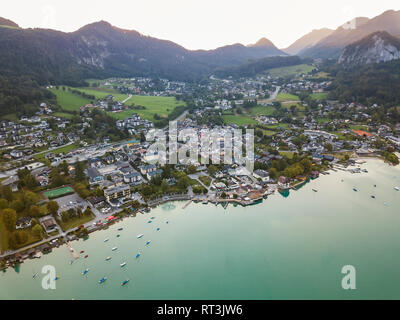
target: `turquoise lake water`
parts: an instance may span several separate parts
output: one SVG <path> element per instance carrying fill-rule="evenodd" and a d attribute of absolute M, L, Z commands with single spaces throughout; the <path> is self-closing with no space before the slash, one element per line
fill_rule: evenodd
<path fill-rule="evenodd" d="M 400 299 L 400 193 L 394 190 L 394 186 L 400 186 L 400 167 L 392 167 L 379 160 L 370 160 L 361 168 L 367 168 L 369 173 L 352 174 L 339 171 L 312 181 L 297 191 L 291 191 L 287 199 L 276 193 L 258 205 L 247 207 L 229 205 L 226 210 L 219 206 L 192 203 L 184 210 L 185 202 L 176 202 L 156 208 L 149 213 L 126 219 L 105 230 L 92 233 L 88 240 L 71 242 L 72 247 L 77 251 L 84 250 L 90 256 L 86 259 L 80 258 L 70 265 L 71 255 L 66 245 L 39 259 L 25 261 L 17 270 L 10 268 L 5 272 L 0 272 L 0 299 Z M 42 277 L 41 270 L 44 265 L 55 265 L 58 278 L 55 290 L 44 290 L 41 286 Z M 343 290 L 341 286 L 342 275 L 341 270 L 344 265 L 353 265 L 356 269 L 356 290 Z M 97 283 L 104 275 L 108 280 L 102 284 Z M 130 282 L 122 288 L 121 282 L 129 278 Z M 80 274 L 86 268 L 91 269 L 87 275 Z M 127 265 L 121 269 L 120 264 L 125 261 Z M 139 259 L 134 258 L 140 250 L 141 254 Z M 137 239 L 137 234 L 144 234 L 143 238 Z M 107 256 L 113 257 L 110 261 L 104 261 Z M 155 217 L 152 223 L 148 223 L 151 217 Z M 40 276 L 32 278 L 37 271 Z M 352 191 L 355 186 L 359 192 Z M 144 245 L 150 239 L 150 245 Z M 119 250 L 111 251 L 116 246 Z M 319 190 L 313 193 L 312 188 Z"/>

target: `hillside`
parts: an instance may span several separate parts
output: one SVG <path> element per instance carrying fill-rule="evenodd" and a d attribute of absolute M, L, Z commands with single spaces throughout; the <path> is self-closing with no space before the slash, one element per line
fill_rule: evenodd
<path fill-rule="evenodd" d="M 339 58 L 338 63 L 348 67 L 373 63 L 377 63 L 386 62 L 398 59 L 400 59 L 400 40 L 397 38 L 384 31 L 376 32 L 346 47 Z"/>
<path fill-rule="evenodd" d="M 183 80 L 190 81 L 210 74 L 215 68 L 239 65 L 251 59 L 258 59 L 269 56 L 286 55 L 271 43 L 264 40 L 253 46 L 245 46 L 241 44 L 237 44 L 226 46 L 212 50 L 203 50 L 191 51 L 173 42 L 142 35 L 136 31 L 117 28 L 104 21 L 87 25 L 72 33 L 65 33 L 51 30 L 33 29 L 0 28 L 0 73 L 6 76 L 28 75 L 34 79 L 40 84 L 54 83 L 62 83 L 72 85 L 81 85 L 82 79 L 93 78 L 101 78 L 113 76 L 127 77 L 132 76 L 154 76 L 168 78 L 174 80 Z"/>
<path fill-rule="evenodd" d="M 301 51 L 301 56 L 315 58 L 338 58 L 345 47 L 350 44 L 360 40 L 368 35 L 377 31 L 386 31 L 392 35 L 396 36 L 400 34 L 400 11 L 389 10 L 372 19 L 364 18 L 357 18 L 341 26 L 328 36 L 321 40 L 314 46 L 302 52 Z"/>
<path fill-rule="evenodd" d="M 327 28 L 323 28 L 323 29 L 314 30 L 311 32 L 302 37 L 286 48 L 282 50 L 291 55 L 296 55 L 314 46 L 320 41 L 334 32 L 335 31 Z"/>
<path fill-rule="evenodd" d="M 297 56 L 288 56 L 284 57 L 271 57 L 263 58 L 258 60 L 250 61 L 239 66 L 226 68 L 223 68 L 216 70 L 215 74 L 220 77 L 226 77 L 230 76 L 238 78 L 239 77 L 253 76 L 266 71 L 270 69 L 298 65 L 302 64 L 304 62 Z"/>

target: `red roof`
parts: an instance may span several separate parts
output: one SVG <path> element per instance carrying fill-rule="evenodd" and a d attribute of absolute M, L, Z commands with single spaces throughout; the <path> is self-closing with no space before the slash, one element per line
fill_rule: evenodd
<path fill-rule="evenodd" d="M 361 130 L 352 130 L 355 134 L 366 137 L 368 137 L 372 136 L 372 134 L 368 132 Z"/>
<path fill-rule="evenodd" d="M 114 216 L 110 216 L 106 218 L 109 222 L 110 221 L 116 218 Z"/>

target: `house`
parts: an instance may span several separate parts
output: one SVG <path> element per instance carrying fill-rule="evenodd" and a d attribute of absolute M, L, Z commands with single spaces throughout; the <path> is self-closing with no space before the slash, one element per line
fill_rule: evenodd
<path fill-rule="evenodd" d="M 152 172 L 157 170 L 157 169 L 156 165 L 152 164 L 150 165 L 146 165 L 139 167 L 140 170 L 143 175 L 147 175 L 147 173 Z"/>
<path fill-rule="evenodd" d="M 124 174 L 123 179 L 125 183 L 137 183 L 141 181 L 142 179 L 141 174 L 139 172 L 135 171 L 133 172 L 131 172 Z"/>
<path fill-rule="evenodd" d="M 31 227 L 32 219 L 31 217 L 23 217 L 19 219 L 18 219 L 16 223 L 16 230 L 23 229 Z"/>
<path fill-rule="evenodd" d="M 40 220 L 41 225 L 42 225 L 47 233 L 50 233 L 56 231 L 57 227 L 57 224 L 55 219 L 50 215 L 42 218 Z"/>
<path fill-rule="evenodd" d="M 113 200 L 119 199 L 126 198 L 130 197 L 131 193 L 130 191 L 130 187 L 127 185 L 122 185 L 120 186 L 119 186 L 107 189 L 104 190 L 104 195 L 107 201 L 110 202 Z"/>
<path fill-rule="evenodd" d="M 253 176 L 257 179 L 259 179 L 264 182 L 268 182 L 269 180 L 269 173 L 267 171 L 263 170 L 256 170 L 253 172 Z"/>
<path fill-rule="evenodd" d="M 147 179 L 150 180 L 155 177 L 157 176 L 161 176 L 163 172 L 163 170 L 162 169 L 158 169 L 158 170 L 148 172 L 147 175 Z"/>
<path fill-rule="evenodd" d="M 104 180 L 104 178 L 102 174 L 101 174 L 97 168 L 93 167 L 89 167 L 87 170 L 87 175 L 89 178 L 89 183 L 92 184 L 98 183 Z"/>
<path fill-rule="evenodd" d="M 278 187 L 281 189 L 288 189 L 290 187 L 289 182 L 287 178 L 283 176 L 280 176 L 277 181 L 278 183 Z"/>

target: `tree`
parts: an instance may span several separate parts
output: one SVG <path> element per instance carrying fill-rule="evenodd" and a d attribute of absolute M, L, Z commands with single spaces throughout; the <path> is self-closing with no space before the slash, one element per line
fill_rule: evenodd
<path fill-rule="evenodd" d="M 333 148 L 332 144 L 328 143 L 326 145 L 325 143 L 325 148 L 328 152 L 332 152 Z"/>
<path fill-rule="evenodd" d="M 13 194 L 11 189 L 10 186 L 3 186 L 2 189 L 2 194 L 5 199 L 10 202 L 13 200 Z"/>
<path fill-rule="evenodd" d="M 55 201 L 49 201 L 47 204 L 47 208 L 50 214 L 55 215 L 56 215 L 59 209 L 59 206 L 57 202 Z"/>
<path fill-rule="evenodd" d="M 91 209 L 89 208 L 91 207 L 87 207 L 84 212 L 84 215 L 89 216 L 93 214 Z"/>
<path fill-rule="evenodd" d="M 41 225 L 40 224 L 36 224 L 32 229 L 32 233 L 37 237 L 41 237 L 40 238 L 42 237 L 43 229 Z"/>
<path fill-rule="evenodd" d="M 6 199 L 2 198 L 4 199 L 0 199 L 0 210 L 4 209 L 8 207 L 8 203 L 7 199 Z"/>
<path fill-rule="evenodd" d="M 33 217 L 38 217 L 42 214 L 40 214 L 40 209 L 39 207 L 35 205 L 31 205 L 29 209 L 29 215 Z"/>
<path fill-rule="evenodd" d="M 164 178 L 161 183 L 161 188 L 163 193 L 166 193 L 168 190 L 169 186 L 166 180 Z"/>
<path fill-rule="evenodd" d="M 25 208 L 29 208 L 37 202 L 38 198 L 38 196 L 34 193 L 30 191 L 28 191 L 23 194 L 23 200 L 24 206 Z"/>
<path fill-rule="evenodd" d="M 209 165 L 208 168 L 208 172 L 211 176 L 215 176 L 214 175 L 217 171 L 218 170 L 216 166 L 214 165 Z"/>
<path fill-rule="evenodd" d="M 61 214 L 61 218 L 63 222 L 67 222 L 70 218 L 69 213 L 67 211 L 63 211 Z"/>
<path fill-rule="evenodd" d="M 197 172 L 195 171 L 197 171 L 195 166 L 193 165 L 189 165 L 188 168 L 188 172 L 189 174 L 193 174 Z"/>
<path fill-rule="evenodd" d="M 17 218 L 17 214 L 15 210 L 14 209 L 7 208 L 3 210 L 2 211 L 2 216 L 4 224 L 7 230 L 11 232 L 14 231 L 15 231 Z"/>
<path fill-rule="evenodd" d="M 227 196 L 225 192 L 222 192 L 221 194 L 221 198 L 225 199 Z"/>

